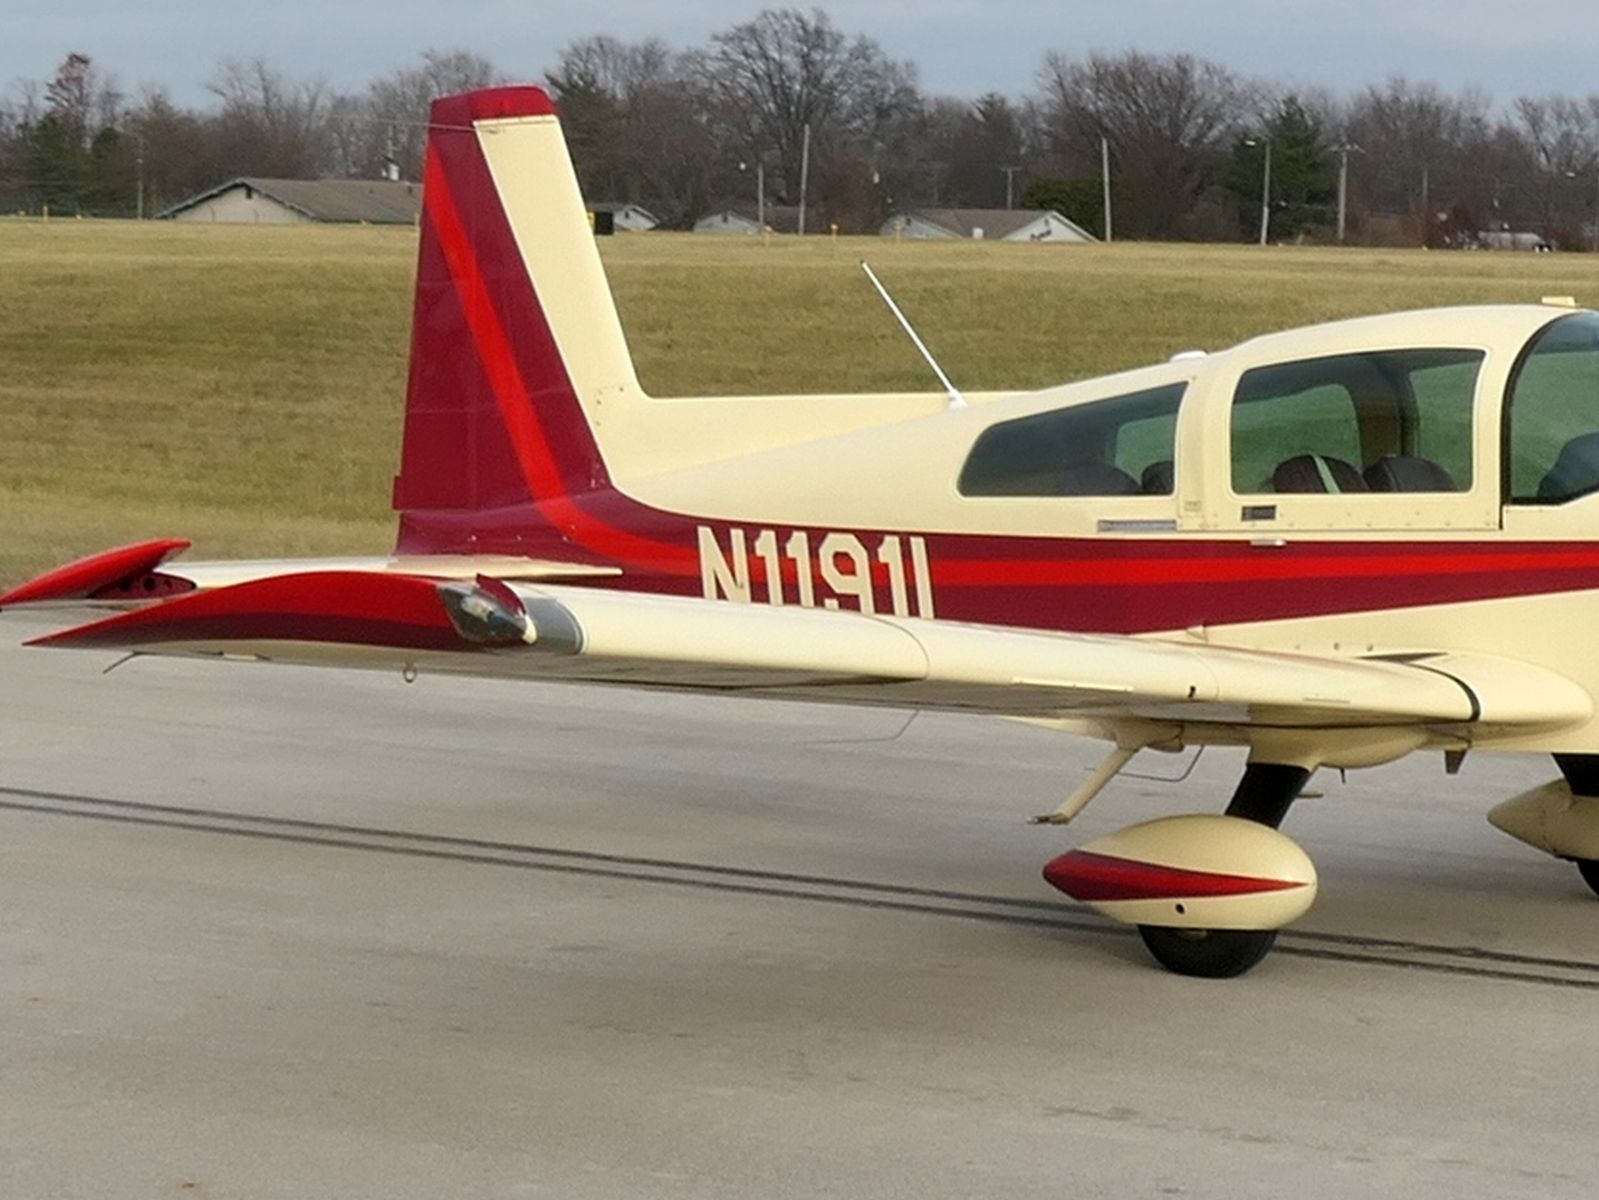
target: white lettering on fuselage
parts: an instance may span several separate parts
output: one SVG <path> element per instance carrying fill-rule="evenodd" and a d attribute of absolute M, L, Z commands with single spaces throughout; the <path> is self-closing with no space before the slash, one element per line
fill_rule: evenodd
<path fill-rule="evenodd" d="M 713 528 L 702 525 L 697 530 L 704 598 L 753 603 L 759 600 L 774 606 L 788 604 L 932 618 L 934 613 L 930 566 L 924 537 L 888 534 L 873 540 L 842 532 L 826 532 L 814 543 L 807 531 L 795 530 L 782 539 L 775 529 L 759 529 L 751 539 L 743 528 L 732 527 L 721 538 Z"/>

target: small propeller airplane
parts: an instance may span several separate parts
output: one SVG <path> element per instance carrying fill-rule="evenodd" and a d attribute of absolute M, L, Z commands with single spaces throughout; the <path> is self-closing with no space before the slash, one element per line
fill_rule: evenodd
<path fill-rule="evenodd" d="M 1247 767 L 1224 810 L 1144 822 L 1055 857 L 1044 876 L 1065 893 L 1139 929 L 1154 958 L 1177 973 L 1222 978 L 1247 972 L 1314 900 L 1317 876 L 1308 856 L 1278 828 L 1314 769 L 1376 766 L 1420 750 L 1440 751 L 1451 774 L 1472 748 L 1553 754 L 1561 778 L 1500 804 L 1490 819 L 1514 836 L 1568 861 L 1599 891 L 1599 622 L 1599 314 L 1559 303 L 1444 309 L 1345 321 L 1254 339 L 1232 349 L 1029 393 L 652 399 L 638 383 L 551 100 L 537 87 L 504 87 L 441 98 L 431 113 L 394 555 L 370 559 L 173 563 L 186 541 L 146 541 L 71 563 L 0 595 L 0 607 L 90 602 L 117 611 L 33 640 L 32 645 L 581 682 L 999 715 L 1106 740 L 1109 755 L 1042 823 L 1068 824 L 1140 749 L 1247 746 Z"/>

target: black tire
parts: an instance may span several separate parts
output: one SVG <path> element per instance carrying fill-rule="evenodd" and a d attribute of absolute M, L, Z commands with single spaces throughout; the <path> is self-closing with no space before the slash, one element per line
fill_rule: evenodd
<path fill-rule="evenodd" d="M 1599 895 L 1599 859 L 1575 859 L 1574 861 L 1583 879 L 1595 893 Z"/>
<path fill-rule="evenodd" d="M 1189 929 L 1140 925 L 1138 930 L 1148 950 L 1162 966 L 1180 975 L 1205 978 L 1233 978 L 1246 973 L 1263 959 L 1274 943 L 1278 931 Z"/>

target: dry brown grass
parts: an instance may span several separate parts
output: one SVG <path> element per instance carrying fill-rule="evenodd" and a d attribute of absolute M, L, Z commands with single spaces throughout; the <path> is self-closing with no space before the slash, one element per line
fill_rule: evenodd
<path fill-rule="evenodd" d="M 0 219 L 0 581 L 127 538 L 192 535 L 202 556 L 383 552 L 393 537 L 387 499 L 399 441 L 415 239 L 413 230 L 334 227 L 242 227 Z M 753 240 L 646 234 L 607 240 L 604 253 L 645 385 L 660 395 L 931 388 L 931 377 L 858 272 L 867 256 L 959 384 L 970 389 L 1037 386 L 1161 359 L 1182 348 L 1223 346 L 1255 333 L 1328 318 L 1443 303 L 1531 300 L 1552 292 L 1599 302 L 1599 257 L 1150 245 L 1086 247 L 902 243 L 865 239 Z"/>

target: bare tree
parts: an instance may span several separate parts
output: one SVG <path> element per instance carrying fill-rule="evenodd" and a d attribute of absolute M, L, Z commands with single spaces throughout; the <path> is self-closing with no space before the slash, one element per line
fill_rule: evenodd
<path fill-rule="evenodd" d="M 865 37 L 847 38 L 822 10 L 766 9 L 752 20 L 713 35 L 710 46 L 697 57 L 697 73 L 712 104 L 718 137 L 748 159 L 769 155 L 776 165 L 778 185 L 790 200 L 798 200 L 805 130 L 811 129 L 813 170 L 824 174 L 829 156 L 853 151 L 870 163 L 897 135 L 898 129 L 920 104 L 912 65 L 888 59 L 877 43 Z"/>
<path fill-rule="evenodd" d="M 1459 206 L 1488 215 L 1513 206 L 1519 176 L 1509 164 L 1501 171 L 1502 156 L 1507 147 L 1490 120 L 1491 104 L 1484 94 L 1469 89 L 1451 97 L 1433 85 L 1396 77 L 1382 85 L 1372 86 L 1353 98 L 1348 107 L 1344 127 L 1346 140 L 1361 147 L 1358 170 L 1352 174 L 1351 189 L 1360 199 L 1361 207 L 1380 214 L 1405 215 L 1420 226 L 1411 232 L 1429 242 L 1440 213 L 1452 212 Z"/>
<path fill-rule="evenodd" d="M 341 174 L 379 177 L 391 163 L 402 179 L 419 180 L 422 175 L 426 127 L 431 103 L 439 97 L 501 83 L 503 76 L 489 59 L 465 50 L 429 51 L 424 52 L 419 63 L 396 70 L 371 82 L 364 97 L 347 97 L 335 105 L 336 124 L 341 127 L 336 139 L 343 162 Z"/>
<path fill-rule="evenodd" d="M 707 125 L 705 100 L 691 58 L 675 52 L 657 38 L 630 44 L 606 35 L 578 40 L 564 48 L 556 64 L 546 72 L 547 83 L 556 98 L 584 192 L 594 200 L 640 203 L 668 225 L 683 224 L 708 206 L 713 192 L 726 187 L 734 164 L 719 157 Z"/>
<path fill-rule="evenodd" d="M 207 86 L 222 106 L 212 122 L 221 163 L 227 173 L 285 177 L 317 177 L 330 167 L 332 158 L 327 117 L 330 97 L 325 83 L 319 80 L 292 80 L 262 59 L 225 60 Z"/>
<path fill-rule="evenodd" d="M 1511 107 L 1515 127 L 1536 163 L 1535 185 L 1539 200 L 1541 232 L 1552 241 L 1572 248 L 1588 242 L 1578 231 L 1586 223 L 1599 169 L 1599 141 L 1596 137 L 1595 106 L 1563 96 L 1553 95 L 1542 97 L 1520 96 Z"/>
<path fill-rule="evenodd" d="M 1107 139 L 1118 167 L 1120 204 L 1116 226 L 1134 236 L 1179 237 L 1195 233 L 1191 220 L 1199 200 L 1216 185 L 1230 140 L 1259 105 L 1261 89 L 1217 64 L 1188 55 L 1155 56 L 1134 51 L 1114 56 L 1095 54 L 1080 63 L 1051 51 L 1040 70 L 1041 107 L 1055 153 L 1067 170 L 1081 172 L 1088 162 L 1098 162 L 1101 138 Z"/>
<path fill-rule="evenodd" d="M 137 169 L 144 191 L 144 211 L 153 215 L 174 203 L 216 184 L 225 173 L 205 120 L 190 110 L 177 108 L 163 88 L 146 87 L 124 116 L 124 126 L 138 156 Z"/>

